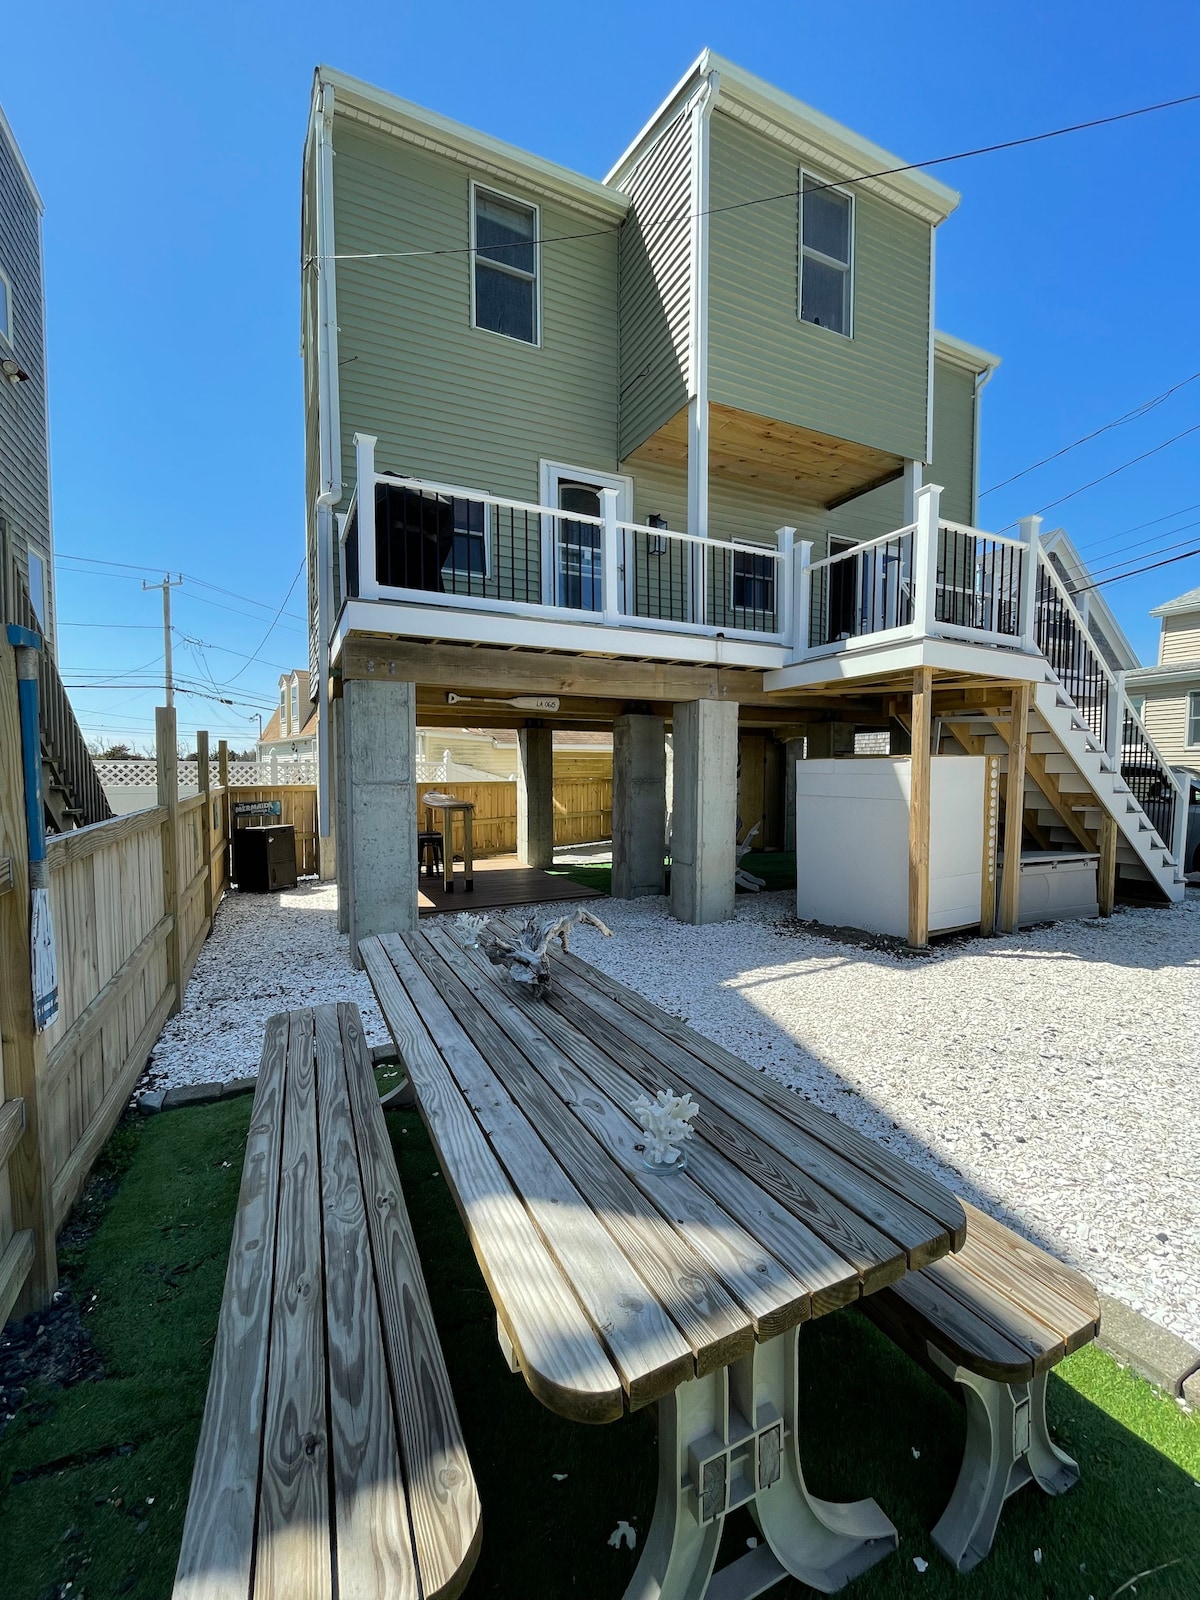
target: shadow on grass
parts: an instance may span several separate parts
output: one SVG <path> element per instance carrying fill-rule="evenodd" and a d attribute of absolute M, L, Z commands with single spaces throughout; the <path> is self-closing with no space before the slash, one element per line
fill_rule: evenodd
<path fill-rule="evenodd" d="M 120 1173 L 93 1234 L 79 1247 L 74 1286 L 104 1368 L 99 1380 L 32 1394 L 0 1442 L 0 1597 L 4 1600 L 100 1600 L 170 1596 L 224 1279 L 250 1102 L 243 1100 L 172 1113 L 129 1128 Z M 1143 1600 L 1194 1600 L 1200 1580 L 1200 1426 L 1093 1350 L 1070 1358 L 1050 1384 L 1050 1423 L 1084 1470 L 1081 1484 L 1060 1502 L 1026 1489 L 1007 1506 L 992 1557 L 967 1578 L 957 1578 L 932 1548 L 927 1533 L 949 1494 L 962 1444 L 963 1414 L 957 1403 L 892 1347 L 863 1316 L 852 1309 L 823 1318 L 802 1332 L 802 1454 L 813 1492 L 839 1500 L 873 1494 L 901 1530 L 901 1550 L 852 1587 L 861 1596 L 1106 1599 L 1132 1575 L 1170 1560 L 1178 1563 L 1137 1586 Z M 652 1511 L 656 1467 L 653 1411 L 589 1429 L 546 1411 L 505 1367 L 496 1342 L 494 1309 L 418 1115 L 400 1111 L 387 1120 L 483 1505 L 483 1552 L 466 1592 L 469 1597 L 619 1599 L 634 1568 Z M 639 1531 L 639 1551 L 613 1549 L 607 1540 L 622 1518 Z M 754 1532 L 748 1521 L 730 1521 L 727 1557 Z M 808 1594 L 800 1585 L 780 1586 L 773 1596 Z"/>

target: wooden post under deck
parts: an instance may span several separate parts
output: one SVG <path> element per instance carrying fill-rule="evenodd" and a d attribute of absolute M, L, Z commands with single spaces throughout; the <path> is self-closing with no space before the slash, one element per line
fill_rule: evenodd
<path fill-rule="evenodd" d="M 1098 895 L 1099 912 L 1103 918 L 1113 915 L 1115 900 L 1118 834 L 1116 821 L 1106 812 L 1101 820 Z"/>
<path fill-rule="evenodd" d="M 930 792 L 931 780 L 932 670 L 929 666 L 914 669 L 911 723 L 911 785 L 910 790 L 908 943 L 919 948 L 929 945 Z"/>
<path fill-rule="evenodd" d="M 1028 684 L 1021 684 L 1011 691 L 1011 717 L 1009 735 L 1008 765 L 1005 794 L 1004 860 L 1001 884 L 999 926 L 1002 932 L 1015 932 L 1018 926 L 1021 855 L 1024 809 L 1024 796 L 1030 691 Z"/>

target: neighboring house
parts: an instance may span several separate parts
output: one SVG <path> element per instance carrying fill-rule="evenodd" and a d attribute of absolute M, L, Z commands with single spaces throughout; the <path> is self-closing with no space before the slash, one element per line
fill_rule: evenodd
<path fill-rule="evenodd" d="M 999 358 L 935 328 L 936 233 L 959 202 L 955 191 L 706 50 L 600 183 L 323 66 L 316 73 L 304 158 L 301 226 L 311 670 L 331 699 L 322 769 L 322 826 L 336 816 L 341 894 L 353 939 L 415 920 L 415 727 L 446 719 L 449 695 L 470 697 L 475 719 L 517 734 L 520 853 L 543 866 L 551 850 L 553 731 L 587 723 L 614 733 L 614 893 L 662 892 L 666 729 L 674 756 L 671 895 L 675 915 L 701 923 L 731 914 L 740 764 L 742 826 L 759 819 L 764 841 L 821 850 L 815 833 L 794 828 L 797 758 L 840 757 L 836 779 L 862 791 L 836 814 L 846 838 L 871 827 L 867 787 L 885 771 L 868 751 L 887 748 L 897 775 L 914 726 L 936 730 L 936 753 L 994 757 L 1009 774 L 984 823 L 986 758 L 975 763 L 973 885 L 958 921 L 987 920 L 983 839 L 1009 835 L 1000 916 L 1014 922 L 1025 851 L 1084 855 L 1106 906 L 1118 872 L 1143 895 L 1181 895 L 1168 804 L 1148 823 L 1121 780 L 1120 629 L 1093 643 L 1067 580 L 1068 542 L 1046 554 L 1035 517 L 1007 537 L 977 529 L 980 396 Z M 920 944 L 953 913 L 928 902 L 929 813 L 919 799 L 931 753 L 921 738 L 903 876 L 914 859 L 907 931 Z M 1027 698 L 1031 734 L 1008 761 L 1008 735 Z"/>
<path fill-rule="evenodd" d="M 55 650 L 56 630 L 49 460 L 42 240 L 43 203 L 8 122 L 0 108 L 0 558 L 0 595 L 6 617 L 16 621 L 15 585 L 24 585 L 51 651 Z"/>
<path fill-rule="evenodd" d="M 257 744 L 259 762 L 269 762 L 272 757 L 282 760 L 315 757 L 317 746 L 318 710 L 309 697 L 309 673 L 305 670 L 295 670 L 280 676 L 278 683 L 279 703 L 263 730 Z"/>
<path fill-rule="evenodd" d="M 437 728 L 418 729 L 418 761 L 428 766 L 447 766 L 446 781 L 467 782 L 467 771 L 477 775 L 474 781 L 493 779 L 511 780 L 516 778 L 518 767 L 518 738 L 516 730 L 504 728 Z M 612 737 L 610 733 L 558 730 L 553 733 L 554 772 L 557 777 L 612 777 Z"/>
<path fill-rule="evenodd" d="M 1162 620 L 1157 664 L 1128 672 L 1125 685 L 1157 747 L 1171 764 L 1200 776 L 1200 588 L 1196 588 L 1152 610 L 1150 614 Z"/>
<path fill-rule="evenodd" d="M 41 634 L 38 671 L 43 775 L 42 787 L 47 826 L 57 832 L 106 820 L 112 813 L 57 670 L 57 599 L 55 589 L 49 456 L 41 197 L 4 114 L 0 108 L 0 620 Z"/>

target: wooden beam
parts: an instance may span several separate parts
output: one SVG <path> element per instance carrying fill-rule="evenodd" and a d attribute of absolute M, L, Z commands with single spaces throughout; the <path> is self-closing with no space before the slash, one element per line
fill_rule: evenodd
<path fill-rule="evenodd" d="M 921 949 L 929 943 L 929 894 L 932 668 L 920 667 L 914 670 L 911 715 L 911 734 L 912 738 L 909 837 L 908 943 Z"/>
<path fill-rule="evenodd" d="M 999 925 L 1002 932 L 1015 932 L 1019 924 L 1019 900 L 1021 853 L 1025 798 L 1024 793 L 1028 736 L 1030 689 L 1027 683 L 1011 690 L 1011 716 L 1008 730 L 1009 752 L 1005 794 L 1004 859 L 1001 885 Z"/>
<path fill-rule="evenodd" d="M 5 1323 L 27 1284 L 36 1256 L 34 1237 L 32 1229 L 24 1229 L 14 1233 L 0 1258 L 0 1327 Z"/>
<path fill-rule="evenodd" d="M 1098 898 L 1100 915 L 1105 918 L 1112 915 L 1115 903 L 1118 833 L 1116 820 L 1106 811 L 1102 817 L 1100 833 L 1100 856 L 1098 882 Z"/>
<path fill-rule="evenodd" d="M 69 864 L 145 831 L 162 826 L 164 818 L 157 808 L 148 808 L 50 838 L 47 842 L 47 861 L 51 872 L 61 870 Z"/>
<path fill-rule="evenodd" d="M 0 896 L 0 1047 L 4 1102 L 23 1101 L 24 1130 L 7 1161 L 14 1239 L 3 1257 L 3 1290 L 12 1296 L 7 1310 L 23 1314 L 47 1305 L 58 1283 L 50 1172 L 42 1158 L 42 1075 L 45 1058 L 44 1036 L 35 1030 L 30 955 L 30 895 L 21 738 L 14 650 L 0 633 L 0 853 L 11 860 L 13 890 Z"/>
<path fill-rule="evenodd" d="M 984 755 L 984 781 L 980 934 L 989 938 L 995 931 L 997 874 L 997 847 L 998 843 L 1000 758 L 997 754 Z"/>

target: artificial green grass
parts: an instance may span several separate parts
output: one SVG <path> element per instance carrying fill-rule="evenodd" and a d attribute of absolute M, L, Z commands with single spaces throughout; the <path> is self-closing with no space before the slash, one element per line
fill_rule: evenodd
<path fill-rule="evenodd" d="M 0 1600 L 169 1597 L 221 1295 L 250 1103 L 245 1099 L 163 1115 L 121 1131 L 115 1152 L 121 1170 L 115 1195 L 74 1265 L 76 1293 L 98 1296 L 87 1319 L 106 1368 L 103 1380 L 32 1396 L 0 1442 Z M 1193 1600 L 1200 1591 L 1200 1422 L 1092 1348 L 1067 1360 L 1050 1381 L 1051 1427 L 1084 1469 L 1081 1483 L 1060 1502 L 1026 1488 L 1006 1506 L 993 1554 L 976 1572 L 959 1579 L 938 1556 L 927 1535 L 953 1483 L 963 1431 L 963 1410 L 854 1310 L 822 1318 L 802 1331 L 802 1456 L 812 1491 L 836 1499 L 874 1495 L 901 1530 L 901 1550 L 854 1583 L 855 1595 L 1105 1600 L 1137 1573 L 1174 1562 L 1136 1585 L 1142 1600 Z M 653 1506 L 655 1463 L 653 1412 L 592 1429 L 567 1422 L 545 1410 L 507 1370 L 496 1343 L 494 1310 L 418 1115 L 402 1111 L 387 1118 L 484 1509 L 484 1547 L 466 1596 L 514 1600 L 545 1596 L 619 1600 L 639 1554 L 606 1542 L 622 1518 L 645 1535 Z M 725 1553 L 733 1555 L 753 1530 L 746 1519 L 730 1519 Z M 796 1584 L 772 1590 L 773 1600 L 812 1593 Z"/>
<path fill-rule="evenodd" d="M 741 860 L 742 867 L 764 880 L 766 890 L 781 890 L 794 889 L 796 885 L 796 860 L 794 852 L 751 852 Z M 549 869 L 554 875 L 562 876 L 605 895 L 611 894 L 612 869 L 608 864 L 581 864 L 559 865 Z M 669 886 L 669 866 L 666 879 Z"/>

